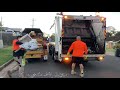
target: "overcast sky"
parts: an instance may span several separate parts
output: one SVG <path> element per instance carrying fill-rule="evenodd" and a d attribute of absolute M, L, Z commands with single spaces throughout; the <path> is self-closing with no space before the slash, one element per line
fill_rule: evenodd
<path fill-rule="evenodd" d="M 44 32 L 49 33 L 47 34 L 51 33 L 50 34 L 54 32 L 54 29 L 50 30 L 49 29 L 50 27 L 53 23 L 55 16 L 57 12 L 0 12 L 0 17 L 2 17 L 3 26 L 5 27 L 16 28 L 23 28 L 21 29 L 32 27 L 31 24 L 32 26 L 32 21 L 33 17 L 35 19 L 34 26 L 35 28 L 39 28 Z M 107 26 L 112 26 L 116 28 L 116 29 L 120 31 L 120 23 L 119 25 L 120 17 L 120 12 L 100 12 L 101 16 L 103 16 L 107 18 Z M 64 14 L 79 15 L 95 15 L 95 12 L 64 12 Z"/>

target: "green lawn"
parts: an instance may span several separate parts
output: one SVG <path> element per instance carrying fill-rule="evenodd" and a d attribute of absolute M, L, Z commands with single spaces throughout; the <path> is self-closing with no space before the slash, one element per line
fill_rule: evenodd
<path fill-rule="evenodd" d="M 111 49 L 106 48 L 106 52 L 115 52 L 115 49 L 111 48 Z"/>
<path fill-rule="evenodd" d="M 8 61 L 12 59 L 12 48 L 13 47 L 10 46 L 0 49 L 0 66 L 7 62 Z"/>

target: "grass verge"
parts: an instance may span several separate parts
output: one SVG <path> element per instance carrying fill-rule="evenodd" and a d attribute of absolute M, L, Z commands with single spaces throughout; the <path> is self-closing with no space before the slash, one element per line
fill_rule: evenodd
<path fill-rule="evenodd" d="M 10 46 L 0 49 L 0 66 L 7 62 L 13 58 L 12 53 L 12 46 Z"/>
<path fill-rule="evenodd" d="M 106 52 L 115 52 L 115 49 L 112 48 L 108 49 L 110 48 L 106 48 Z"/>

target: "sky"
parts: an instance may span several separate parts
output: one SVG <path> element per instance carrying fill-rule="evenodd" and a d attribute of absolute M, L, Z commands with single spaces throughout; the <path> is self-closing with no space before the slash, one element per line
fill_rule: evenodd
<path fill-rule="evenodd" d="M 4 27 L 17 28 L 23 28 L 21 29 L 27 28 L 31 28 L 32 26 L 32 20 L 34 17 L 35 22 L 34 20 L 34 28 L 39 28 L 44 32 L 48 34 L 50 34 L 54 33 L 54 28 L 53 28 L 50 30 L 49 30 L 54 21 L 56 13 L 59 13 L 57 12 L 0 12 L 0 17 L 2 17 L 2 22 Z M 101 16 L 107 17 L 106 18 L 106 24 L 107 26 L 111 26 L 115 27 L 115 29 L 120 31 L 120 27 L 119 23 L 120 19 L 120 12 L 100 12 Z M 95 12 L 62 12 L 66 15 L 84 15 L 88 16 L 91 15 L 95 15 Z"/>

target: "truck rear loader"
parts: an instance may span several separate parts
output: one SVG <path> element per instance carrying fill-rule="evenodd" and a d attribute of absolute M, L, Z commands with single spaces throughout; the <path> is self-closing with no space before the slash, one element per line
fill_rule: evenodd
<path fill-rule="evenodd" d="M 102 61 L 104 59 L 105 53 L 105 48 L 106 30 L 106 19 L 105 17 L 97 16 L 87 16 L 79 15 L 81 16 L 73 15 L 56 15 L 55 18 L 55 23 L 54 21 L 55 29 L 55 44 L 52 48 L 52 57 L 54 61 L 58 61 L 62 62 L 63 61 L 67 61 L 71 60 L 71 56 L 72 56 L 71 54 L 70 57 L 66 57 L 67 52 L 71 44 L 76 40 L 76 36 L 81 36 L 81 40 L 86 43 L 86 44 L 88 48 L 88 54 L 83 56 L 87 56 L 87 60 L 84 61 L 86 62 L 91 60 L 95 60 Z M 72 54 L 72 52 L 70 53 Z"/>

